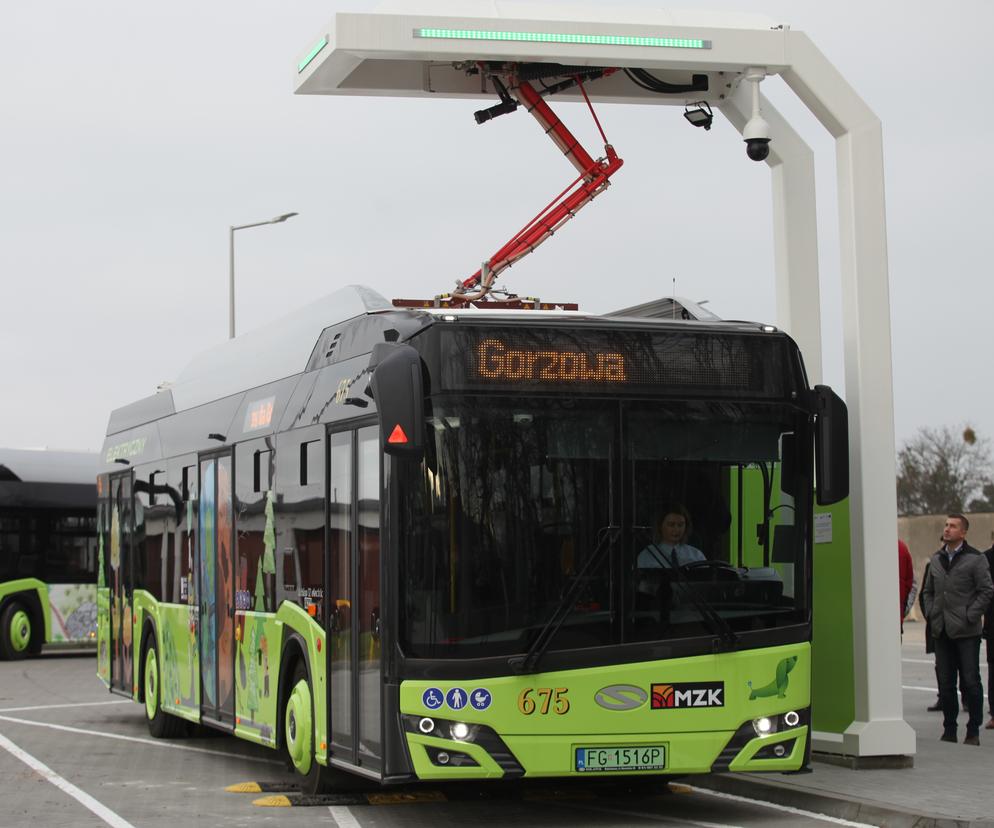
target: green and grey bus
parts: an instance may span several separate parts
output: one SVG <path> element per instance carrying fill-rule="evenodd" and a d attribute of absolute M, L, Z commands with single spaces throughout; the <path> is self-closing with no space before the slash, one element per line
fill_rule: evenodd
<path fill-rule="evenodd" d="M 761 324 L 591 315 L 570 311 L 398 308 L 368 289 L 351 286 L 257 332 L 224 343 L 195 359 L 169 388 L 111 413 L 99 473 L 104 580 L 98 673 L 109 688 L 143 703 L 153 735 L 175 735 L 197 721 L 282 752 L 312 791 L 347 772 L 384 784 L 426 780 L 798 770 L 810 753 L 813 502 L 834 503 L 848 494 L 846 407 L 826 386 L 808 387 L 799 349 L 785 333 Z M 672 511 L 683 521 L 679 542 L 668 540 L 661 525 Z"/>

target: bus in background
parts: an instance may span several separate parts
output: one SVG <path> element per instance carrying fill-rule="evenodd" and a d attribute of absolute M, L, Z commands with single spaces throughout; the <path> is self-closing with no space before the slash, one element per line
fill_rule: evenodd
<path fill-rule="evenodd" d="M 283 752 L 310 791 L 342 781 L 343 771 L 378 782 L 799 770 L 810 756 L 813 501 L 834 503 L 848 494 L 846 406 L 827 386 L 808 387 L 798 346 L 780 330 L 755 323 L 597 316 L 560 309 L 398 308 L 368 289 L 350 286 L 258 331 L 225 342 L 195 359 L 169 388 L 111 413 L 100 463 L 100 510 L 107 616 L 100 616 L 98 673 L 110 689 L 143 703 L 153 736 L 177 735 L 196 721 Z"/>
<path fill-rule="evenodd" d="M 94 453 L 0 448 L 0 659 L 16 659 L 39 653 L 44 644 L 95 644 L 97 620 L 96 591 L 98 556 L 96 521 L 97 494 L 95 480 L 97 457 Z"/>

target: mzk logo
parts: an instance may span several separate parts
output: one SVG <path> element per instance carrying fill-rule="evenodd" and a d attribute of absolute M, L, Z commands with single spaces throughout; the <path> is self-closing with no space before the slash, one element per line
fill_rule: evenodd
<path fill-rule="evenodd" d="M 696 682 L 692 683 L 651 684 L 651 709 L 701 708 L 724 707 L 724 682 Z"/>

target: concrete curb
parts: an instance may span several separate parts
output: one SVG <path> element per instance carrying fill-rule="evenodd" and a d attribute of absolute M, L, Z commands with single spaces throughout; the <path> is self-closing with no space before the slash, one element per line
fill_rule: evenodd
<path fill-rule="evenodd" d="M 796 783 L 788 783 L 755 774 L 744 775 L 729 773 L 697 777 L 687 781 L 697 787 L 732 795 L 810 811 L 841 819 L 870 824 L 882 828 L 994 828 L 994 820 L 983 819 L 956 818 L 930 813 L 918 813 L 889 804 L 844 796 L 806 787 Z"/>

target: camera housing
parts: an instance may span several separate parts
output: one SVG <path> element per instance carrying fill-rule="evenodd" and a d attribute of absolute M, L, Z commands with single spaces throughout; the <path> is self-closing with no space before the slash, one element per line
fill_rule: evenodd
<path fill-rule="evenodd" d="M 748 157 L 752 160 L 758 162 L 766 160 L 769 154 L 770 137 L 768 124 L 760 115 L 756 114 L 746 124 L 742 133 Z"/>

